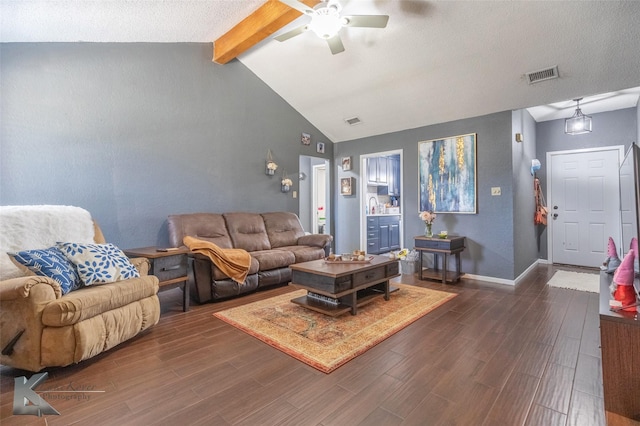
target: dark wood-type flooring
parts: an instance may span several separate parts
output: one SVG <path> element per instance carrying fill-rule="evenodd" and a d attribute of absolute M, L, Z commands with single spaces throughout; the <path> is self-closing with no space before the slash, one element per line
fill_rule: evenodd
<path fill-rule="evenodd" d="M 455 292 L 460 295 L 330 374 L 321 373 L 212 316 L 213 312 L 293 290 L 285 286 L 221 303 L 192 306 L 188 313 L 181 312 L 181 289 L 160 293 L 163 312 L 158 326 L 104 354 L 74 366 L 48 369 L 49 378 L 36 389 L 84 389 L 104 392 L 67 394 L 82 399 L 47 399 L 60 416 L 12 416 L 14 378 L 32 373 L 0 367 L 0 424 L 5 425 L 245 425 L 568 425 L 605 425 L 599 340 L 598 294 L 546 287 L 546 283 L 557 267 L 539 264 L 517 287 L 464 279 L 458 285 L 445 285 L 404 275 L 401 282 Z"/>

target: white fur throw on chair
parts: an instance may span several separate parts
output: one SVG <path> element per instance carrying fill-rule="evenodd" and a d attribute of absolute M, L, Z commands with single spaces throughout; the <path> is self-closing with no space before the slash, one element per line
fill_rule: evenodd
<path fill-rule="evenodd" d="M 27 205 L 23 206 L 0 206 L 0 281 L 26 275 L 15 266 L 6 253 L 24 250 L 49 248 L 59 242 L 69 242 L 90 243 L 94 242 L 94 226 L 90 213 L 84 209 L 72 206 L 48 205 Z"/>

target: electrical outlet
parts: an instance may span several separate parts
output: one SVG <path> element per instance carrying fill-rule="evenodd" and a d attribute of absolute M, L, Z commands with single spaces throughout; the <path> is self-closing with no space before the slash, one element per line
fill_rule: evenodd
<path fill-rule="evenodd" d="M 293 199 L 297 198 L 297 191 L 293 191 L 292 194 L 292 198 L 295 198 Z"/>
<path fill-rule="evenodd" d="M 500 196 L 501 194 L 501 187 L 492 187 L 491 190 L 491 195 L 494 196 Z"/>

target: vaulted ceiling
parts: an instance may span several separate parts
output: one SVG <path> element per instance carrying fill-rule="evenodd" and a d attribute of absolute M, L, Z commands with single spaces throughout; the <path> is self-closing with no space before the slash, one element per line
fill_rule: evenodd
<path fill-rule="evenodd" d="M 310 18 L 297 12 L 282 12 L 285 17 L 265 28 L 253 23 L 247 27 L 256 29 L 234 61 L 238 59 L 334 142 L 338 142 L 506 110 L 551 105 L 545 111 L 530 109 L 538 121 L 571 115 L 575 106 L 571 98 L 586 97 L 581 106 L 586 114 L 637 105 L 640 82 L 640 1 L 500 1 L 340 0 L 345 15 L 389 14 L 389 23 L 385 29 L 343 28 L 340 34 L 346 51 L 333 56 L 325 41 L 308 31 L 284 42 L 275 41 L 272 37 L 308 22 Z M 254 16 L 263 6 L 265 0 L 0 0 L 0 42 L 211 42 L 221 39 L 245 18 Z M 525 73 L 558 66 L 559 79 L 529 85 Z M 591 95 L 604 94 L 610 103 L 604 107 Z M 344 121 L 357 116 L 362 123 L 352 126 Z M 265 23 L 274 22 L 274 16 L 266 16 Z M 309 5 L 318 0 L 304 0 Z M 226 66 L 213 62 L 212 67 Z"/>

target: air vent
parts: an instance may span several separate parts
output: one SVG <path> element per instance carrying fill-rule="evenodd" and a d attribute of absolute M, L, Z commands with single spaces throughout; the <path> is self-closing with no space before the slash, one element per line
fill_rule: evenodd
<path fill-rule="evenodd" d="M 547 80 L 559 78 L 558 69 L 555 65 L 554 67 L 546 69 L 525 73 L 529 84 L 532 84 Z"/>
<path fill-rule="evenodd" d="M 361 120 L 357 117 L 353 117 L 351 118 L 345 119 L 345 122 L 351 126 L 356 125 L 361 123 Z"/>

